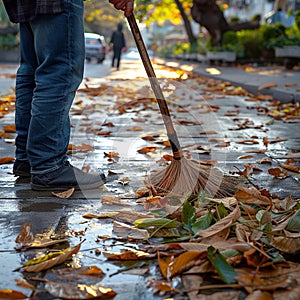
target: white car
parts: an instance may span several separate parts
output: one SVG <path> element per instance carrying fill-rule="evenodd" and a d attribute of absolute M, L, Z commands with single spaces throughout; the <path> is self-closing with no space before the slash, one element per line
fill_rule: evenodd
<path fill-rule="evenodd" d="M 91 61 L 92 59 L 96 59 L 98 63 L 102 63 L 105 60 L 107 48 L 107 45 L 103 36 L 98 34 L 92 33 L 85 33 L 85 56 L 87 61 Z"/>

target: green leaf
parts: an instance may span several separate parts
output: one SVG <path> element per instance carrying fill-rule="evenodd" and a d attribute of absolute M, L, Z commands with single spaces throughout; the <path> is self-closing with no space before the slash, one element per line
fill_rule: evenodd
<path fill-rule="evenodd" d="M 286 230 L 294 232 L 300 232 L 300 208 L 289 220 L 287 225 Z"/>
<path fill-rule="evenodd" d="M 193 229 L 192 229 L 195 219 L 195 209 L 193 205 L 187 200 L 186 200 L 183 205 L 182 214 L 182 220 L 183 228 L 189 231 L 189 232 L 193 232 Z"/>
<path fill-rule="evenodd" d="M 178 221 L 166 218 L 142 218 L 134 221 L 134 226 L 138 228 L 156 227 L 163 228 L 175 228 L 179 226 L 180 224 Z"/>
<path fill-rule="evenodd" d="M 210 225 L 212 221 L 213 217 L 213 216 L 210 212 L 207 214 L 202 216 L 195 221 L 192 227 L 193 233 L 197 233 L 199 230 L 203 230 L 207 229 Z"/>
<path fill-rule="evenodd" d="M 228 214 L 227 210 L 223 203 L 222 203 L 220 204 L 219 204 L 217 208 L 218 212 L 218 216 L 219 215 L 221 219 L 227 216 Z"/>
<path fill-rule="evenodd" d="M 218 252 L 214 247 L 210 246 L 208 249 L 207 257 L 216 270 L 218 274 L 223 281 L 228 284 L 235 283 L 236 281 L 237 274 L 233 267 L 226 261 L 225 257 Z"/>

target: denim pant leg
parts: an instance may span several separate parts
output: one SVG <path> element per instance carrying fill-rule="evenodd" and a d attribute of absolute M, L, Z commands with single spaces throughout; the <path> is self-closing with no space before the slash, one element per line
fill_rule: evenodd
<path fill-rule="evenodd" d="M 34 48 L 37 61 L 37 66 L 35 70 L 35 85 L 31 105 L 31 117 L 28 131 L 27 146 L 27 156 L 31 164 L 33 174 L 42 174 L 59 168 L 67 158 L 66 154 L 70 136 L 70 126 L 69 111 L 77 89 L 83 77 L 84 59 L 83 0 L 65 0 L 65 12 L 54 15 L 42 15 L 35 18 L 30 24 L 34 38 Z"/>
<path fill-rule="evenodd" d="M 37 64 L 34 47 L 34 37 L 29 23 L 20 23 L 20 55 L 21 59 L 19 68 L 17 72 L 16 81 L 16 92 L 15 115 L 15 120 L 17 136 L 15 141 L 16 149 L 16 159 L 23 160 L 28 160 L 26 148 L 29 126 L 31 118 L 31 104 L 33 96 L 33 91 L 35 87 L 35 79 L 34 77 Z"/>

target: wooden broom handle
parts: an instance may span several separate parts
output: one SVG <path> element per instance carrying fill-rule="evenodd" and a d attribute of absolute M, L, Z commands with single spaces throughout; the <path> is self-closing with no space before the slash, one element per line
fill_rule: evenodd
<path fill-rule="evenodd" d="M 175 159 L 182 159 L 182 152 L 180 144 L 171 119 L 169 110 L 165 99 L 154 70 L 147 51 L 142 37 L 133 13 L 132 15 L 127 18 L 140 55 L 146 72 L 149 80 L 161 113 L 166 129 L 168 138 L 170 142 L 174 158 Z"/>

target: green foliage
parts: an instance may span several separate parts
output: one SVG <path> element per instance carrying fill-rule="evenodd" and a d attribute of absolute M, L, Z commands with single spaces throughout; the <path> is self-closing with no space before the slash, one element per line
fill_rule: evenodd
<path fill-rule="evenodd" d="M 241 56 L 243 52 L 243 49 L 241 44 L 238 38 L 237 33 L 238 32 L 232 31 L 228 31 L 223 34 L 221 45 L 212 47 L 211 44 L 211 38 L 208 39 L 207 44 L 207 50 L 214 52 L 218 52 L 225 51 L 235 52 L 238 56 Z"/>
<path fill-rule="evenodd" d="M 183 228 L 193 235 L 195 234 L 200 230 L 204 230 L 208 228 L 211 224 L 213 220 L 213 217 L 212 213 L 208 212 L 208 213 L 202 216 L 197 218 L 195 206 L 190 203 L 189 198 L 187 199 L 186 199 L 183 205 L 182 214 L 181 219 L 182 217 L 182 222 Z M 199 200 L 201 199 L 197 199 L 195 200 Z"/>
<path fill-rule="evenodd" d="M 237 32 L 238 41 L 241 46 L 243 50 L 243 57 L 245 58 L 252 59 L 256 59 L 261 57 L 265 49 L 264 40 L 264 38 L 261 30 L 259 29 L 256 29 L 252 30 L 242 30 Z"/>
<path fill-rule="evenodd" d="M 144 23 L 148 25 L 152 22 L 157 22 L 160 24 L 164 23 L 166 20 L 174 24 L 179 24 L 181 21 L 181 15 L 174 0 L 155 1 L 147 0 L 135 0 L 135 14 L 139 20 L 143 21 Z M 187 15 L 190 15 L 190 9 L 192 4 L 192 0 L 189 0 L 182 2 L 183 7 Z"/>
<path fill-rule="evenodd" d="M 264 39 L 265 44 L 266 48 L 270 49 L 276 47 L 282 47 L 288 45 L 300 45 L 300 11 L 296 11 L 295 16 L 295 20 L 294 24 L 290 27 L 286 27 L 280 23 L 278 23 L 270 25 L 263 25 L 262 28 Z"/>
<path fill-rule="evenodd" d="M 293 232 L 298 232 L 299 234 L 300 230 L 300 209 L 298 209 L 298 211 L 289 219 L 286 229 Z"/>
<path fill-rule="evenodd" d="M 14 34 L 7 34 L 5 35 L 0 35 L 0 49 L 3 50 L 10 50 L 17 49 L 19 45 L 19 36 Z"/>
<path fill-rule="evenodd" d="M 230 24 L 238 23 L 240 20 L 241 19 L 237 16 L 232 16 L 229 21 Z"/>
<path fill-rule="evenodd" d="M 235 283 L 236 281 L 237 274 L 233 267 L 227 262 L 225 257 L 217 251 L 214 247 L 210 246 L 208 249 L 207 257 L 213 266 L 216 270 L 218 274 L 223 281 L 228 284 Z"/>

